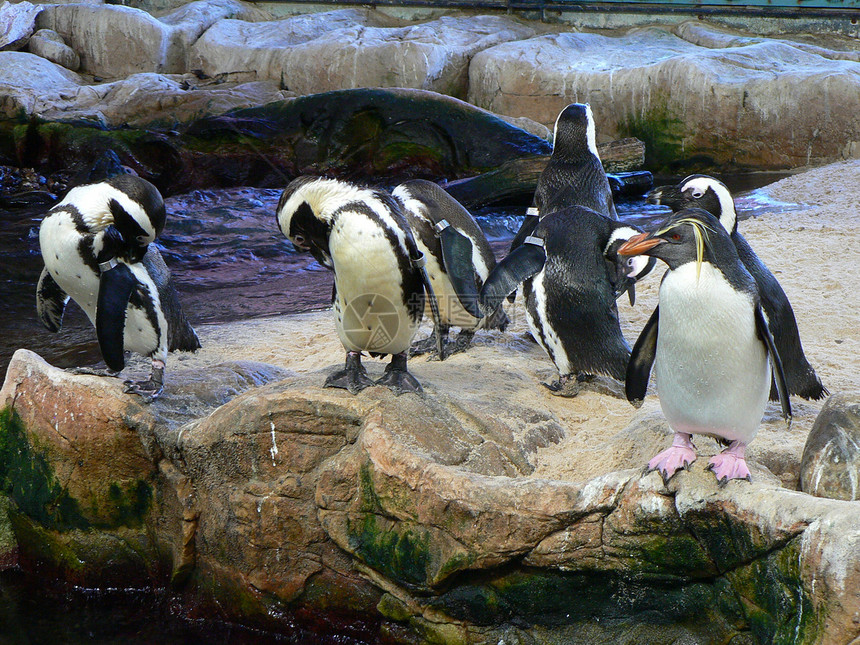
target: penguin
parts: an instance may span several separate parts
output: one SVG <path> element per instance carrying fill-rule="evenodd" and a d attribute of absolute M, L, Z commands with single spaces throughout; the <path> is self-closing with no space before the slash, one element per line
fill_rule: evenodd
<path fill-rule="evenodd" d="M 669 266 L 661 281 L 658 305 L 635 343 L 626 373 L 625 391 L 628 399 L 635 404 L 644 398 L 653 364 L 660 405 L 675 436 L 671 447 L 655 456 L 648 464 L 649 471 L 658 470 L 666 482 L 680 469 L 688 466 L 697 458 L 691 434 L 711 435 L 730 444 L 727 448 L 710 459 L 709 466 L 721 486 L 733 479 L 751 479 L 745 460 L 745 449 L 757 432 L 768 400 L 772 377 L 776 383 L 784 417 L 790 424 L 791 410 L 780 357 L 762 308 L 758 286 L 741 261 L 731 237 L 716 218 L 705 210 L 689 207 L 671 215 L 654 232 L 637 235 L 617 249 L 620 255 L 648 254 L 665 262 Z"/>
<path fill-rule="evenodd" d="M 557 210 L 576 205 L 583 206 L 614 220 L 618 219 L 610 185 L 597 150 L 595 121 L 589 104 L 572 103 L 565 107 L 559 114 L 554 125 L 552 153 L 538 180 L 532 206 L 527 210 L 525 219 L 511 246 L 511 251 L 521 244 L 523 239 L 532 233 L 540 218 Z"/>
<path fill-rule="evenodd" d="M 95 327 L 100 350 L 110 373 L 120 372 L 125 366 L 124 351 L 132 351 L 152 358 L 152 370 L 148 381 L 126 381 L 126 391 L 151 401 L 162 393 L 164 371 L 168 351 L 196 351 L 200 346 L 199 338 L 182 311 L 170 272 L 153 242 L 163 229 L 167 217 L 162 197 L 151 183 L 135 175 L 121 174 L 98 183 L 73 187 L 62 201 L 49 210 L 40 225 L 39 238 L 44 267 L 36 289 L 37 315 L 44 326 L 53 333 L 60 330 L 65 307 L 70 297 L 81 307 Z M 79 368 L 79 372 L 99 373 Z"/>
<path fill-rule="evenodd" d="M 702 208 L 715 216 L 730 235 L 741 261 L 757 283 L 763 309 L 782 360 L 789 394 L 794 394 L 806 399 L 818 400 L 829 394 L 804 354 L 793 309 L 779 282 L 767 267 L 758 257 L 745 239 L 738 231 L 737 215 L 732 195 L 723 182 L 706 175 L 691 175 L 675 186 L 662 186 L 654 189 L 646 196 L 649 202 L 667 206 L 675 211 L 689 207 Z M 778 393 L 774 382 L 769 395 L 771 400 L 777 400 Z"/>
<path fill-rule="evenodd" d="M 469 212 L 443 189 L 433 182 L 418 179 L 405 182 L 395 187 L 391 194 L 398 202 L 411 228 L 417 247 L 427 260 L 426 270 L 438 303 L 439 315 L 443 326 L 440 332 L 446 343 L 450 326 L 458 326 L 461 330 L 455 341 L 446 345 L 441 360 L 448 355 L 467 350 L 477 329 L 496 329 L 504 331 L 509 321 L 503 309 L 499 307 L 486 315 L 480 310 L 477 293 L 496 264 L 495 257 L 484 234 Z M 435 336 L 415 343 L 410 350 L 411 356 L 429 352 L 435 344 Z"/>
<path fill-rule="evenodd" d="M 407 353 L 423 316 L 426 295 L 433 305 L 432 289 L 423 267 L 425 260 L 417 246 L 408 223 L 397 201 L 388 192 L 340 180 L 320 177 L 302 176 L 292 181 L 281 194 L 276 213 L 279 228 L 298 250 L 310 252 L 322 265 L 334 271 L 333 308 L 337 333 L 347 353 L 345 367 L 328 376 L 323 387 L 345 388 L 353 395 L 372 385 L 385 385 L 397 395 L 407 392 L 422 393 L 421 385 L 407 369 Z M 392 355 L 383 376 L 376 381 L 371 380 L 361 362 L 363 350 L 373 356 Z"/>
<path fill-rule="evenodd" d="M 573 377 L 580 382 L 589 380 L 593 375 L 602 374 L 623 382 L 630 351 L 620 329 L 616 303 L 618 275 L 614 269 L 614 249 L 621 246 L 620 242 L 641 233 L 639 229 L 610 219 L 595 211 L 582 206 L 573 206 L 546 215 L 519 247 L 498 263 L 482 287 L 479 298 L 488 309 L 503 300 L 522 283 L 527 320 L 533 336 L 555 364 L 559 374 L 559 380 L 544 386 L 554 392 L 561 392 Z"/>
<path fill-rule="evenodd" d="M 565 107 L 559 114 L 554 125 L 553 148 L 549 161 L 538 179 L 533 205 L 527 211 L 523 224 L 511 243 L 510 251 L 517 248 L 527 236 L 531 235 L 541 218 L 558 210 L 573 206 L 582 206 L 600 214 L 614 222 L 618 219 L 611 188 L 597 150 L 595 120 L 589 104 L 574 103 Z M 636 269 L 631 279 L 625 279 L 618 294 L 628 293 L 632 305 L 635 301 L 634 282 L 648 274 L 656 263 L 652 258 L 626 258 L 626 266 L 617 268 L 618 275 L 631 273 L 627 269 Z"/>

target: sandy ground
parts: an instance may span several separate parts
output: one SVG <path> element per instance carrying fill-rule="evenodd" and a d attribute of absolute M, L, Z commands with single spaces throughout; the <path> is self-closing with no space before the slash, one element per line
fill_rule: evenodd
<path fill-rule="evenodd" d="M 857 394 L 860 390 L 860 187 L 860 159 L 806 171 L 765 187 L 761 194 L 781 204 L 764 216 L 740 222 L 740 231 L 779 280 L 793 305 L 806 355 L 831 393 Z M 552 412 L 568 430 L 559 443 L 539 449 L 532 459 L 535 476 L 581 481 L 611 469 L 644 465 L 651 447 L 630 446 L 625 454 L 604 455 L 608 437 L 617 438 L 636 418 L 661 415 L 658 400 L 651 389 L 643 407 L 637 411 L 623 399 L 588 390 L 573 399 L 551 396 L 538 382 L 555 378 L 554 367 L 540 348 L 527 339 L 527 325 L 520 309 L 512 310 L 513 324 L 506 333 L 479 333 L 479 345 L 442 363 L 421 358 L 410 360 L 410 368 L 429 393 L 468 392 L 472 397 L 494 388 L 492 364 L 517 370 L 524 379 L 510 398 Z M 326 372 L 343 363 L 343 351 L 336 337 L 330 311 L 199 327 L 204 347 L 197 355 L 179 355 L 171 359 L 187 365 L 204 366 L 227 360 L 248 359 L 286 367 L 298 373 L 320 371 L 320 384 Z M 794 487 L 805 438 L 823 404 L 792 397 L 794 421 L 789 430 L 781 420 L 778 404 L 769 404 L 762 427 L 749 450 L 750 461 L 765 464 L 787 485 Z M 623 330 L 632 345 L 656 304 L 662 264 L 637 287 L 637 305 L 632 309 L 624 298 L 618 301 Z M 382 373 L 383 361 L 365 360 L 372 377 Z M 709 446 L 699 445 L 700 454 L 708 454 Z M 582 452 L 593 453 L 594 459 L 583 458 Z M 430 332 L 426 323 L 418 337 Z"/>

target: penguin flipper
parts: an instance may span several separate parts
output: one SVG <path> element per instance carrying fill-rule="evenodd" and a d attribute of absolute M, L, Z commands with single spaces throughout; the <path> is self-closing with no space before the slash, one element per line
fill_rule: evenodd
<path fill-rule="evenodd" d="M 453 228 L 453 226 L 446 226 L 439 235 L 446 272 L 462 306 L 468 313 L 477 319 L 483 318 L 483 314 L 478 307 L 478 293 L 475 278 L 475 270 L 472 258 L 473 247 L 469 238 Z"/>
<path fill-rule="evenodd" d="M 66 305 L 70 298 L 56 282 L 45 267 L 43 269 L 37 285 L 36 296 L 37 316 L 42 323 L 50 332 L 58 332 L 62 326 L 62 320 Z"/>
<path fill-rule="evenodd" d="M 627 368 L 625 383 L 625 390 L 626 398 L 632 403 L 641 402 L 644 398 L 646 393 L 651 370 L 656 356 L 656 352 L 658 333 L 659 311 L 659 305 L 654 311 L 644 327 L 633 348 Z"/>
<path fill-rule="evenodd" d="M 755 310 L 755 318 L 757 331 L 759 336 L 765 344 L 771 360 L 773 378 L 775 383 L 781 406 L 783 417 L 790 426 L 792 416 L 791 407 L 782 362 L 778 352 L 772 335 L 760 304 L 757 304 Z"/>
<path fill-rule="evenodd" d="M 537 215 L 531 215 L 527 214 L 519 230 L 512 241 L 509 251 L 510 253 L 523 244 L 525 238 L 532 234 L 540 221 L 540 217 Z"/>
<path fill-rule="evenodd" d="M 486 280 L 480 292 L 480 300 L 486 310 L 493 310 L 500 306 L 504 300 L 510 293 L 514 292 L 520 283 L 539 272 L 543 268 L 546 261 L 546 254 L 542 246 L 526 243 L 513 250 L 510 254 L 497 264 Z"/>
<path fill-rule="evenodd" d="M 126 264 L 118 264 L 113 268 L 101 274 L 96 315 L 96 332 L 103 359 L 109 368 L 115 371 L 120 371 L 125 367 L 124 354 L 124 331 L 127 307 L 131 296 L 138 282 Z"/>

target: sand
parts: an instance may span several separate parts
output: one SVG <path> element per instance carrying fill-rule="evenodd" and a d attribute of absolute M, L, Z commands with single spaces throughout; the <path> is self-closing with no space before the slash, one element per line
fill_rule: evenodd
<path fill-rule="evenodd" d="M 771 184 L 754 195 L 738 201 L 740 214 L 758 198 L 775 202 L 764 216 L 739 222 L 742 234 L 778 279 L 793 305 L 806 355 L 831 393 L 860 393 L 860 207 L 860 159 L 812 169 Z M 649 447 L 630 445 L 620 454 L 605 454 L 609 437 L 616 437 L 637 419 L 662 416 L 652 389 L 639 411 L 622 399 L 589 390 L 572 399 L 551 396 L 538 382 L 555 379 L 555 368 L 541 349 L 528 339 L 525 319 L 518 307 L 511 312 L 513 323 L 507 332 L 479 333 L 479 345 L 442 363 L 421 358 L 410 360 L 410 368 L 430 395 L 457 391 L 476 396 L 494 391 L 492 366 L 501 364 L 518 371 L 525 378 L 510 398 L 555 414 L 567 431 L 558 443 L 538 449 L 531 460 L 535 476 L 578 481 L 606 472 L 609 467 L 630 467 L 647 462 Z M 320 371 L 320 385 L 326 372 L 342 364 L 344 354 L 334 330 L 331 312 L 327 311 L 199 327 L 204 347 L 197 355 L 179 355 L 171 360 L 203 366 L 236 359 L 256 360 L 285 367 L 299 374 Z M 781 421 L 778 404 L 769 404 L 760 430 L 749 451 L 750 461 L 765 465 L 787 486 L 795 488 L 804 441 L 824 401 L 810 402 L 792 396 L 794 420 L 790 429 Z M 623 330 L 632 346 L 654 307 L 663 266 L 638 285 L 636 307 L 630 307 L 625 298 L 618 301 Z M 384 361 L 366 360 L 371 377 L 382 373 Z M 583 459 L 583 450 L 594 454 L 594 459 Z M 430 332 L 426 323 L 419 338 Z M 700 454 L 709 449 L 700 445 Z"/>

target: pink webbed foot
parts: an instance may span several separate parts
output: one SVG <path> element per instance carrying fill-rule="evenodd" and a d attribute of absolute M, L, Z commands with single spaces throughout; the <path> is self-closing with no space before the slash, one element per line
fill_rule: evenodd
<path fill-rule="evenodd" d="M 745 451 L 746 445 L 738 441 L 733 441 L 730 446 L 718 454 L 713 456 L 710 460 L 707 468 L 713 471 L 720 486 L 724 486 L 730 479 L 745 479 L 751 482 L 751 475 L 745 461 Z"/>
<path fill-rule="evenodd" d="M 648 468 L 648 472 L 655 470 L 659 472 L 663 479 L 664 483 L 668 483 L 669 479 L 679 470 L 683 468 L 688 468 L 697 458 L 695 447 L 692 442 L 689 434 L 683 433 L 676 433 L 671 447 L 660 453 L 649 461 Z"/>

